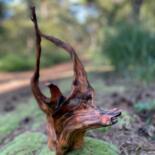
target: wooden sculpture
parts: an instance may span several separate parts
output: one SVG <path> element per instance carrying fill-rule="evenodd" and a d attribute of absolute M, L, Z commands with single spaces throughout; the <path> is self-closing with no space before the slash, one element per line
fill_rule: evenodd
<path fill-rule="evenodd" d="M 70 150 L 82 147 L 84 141 L 84 137 L 86 130 L 94 128 L 103 127 L 115 124 L 117 122 L 117 118 L 122 113 L 116 109 L 108 111 L 104 111 L 99 109 L 95 104 L 95 95 L 94 90 L 88 81 L 86 73 L 83 66 L 74 49 L 68 44 L 54 37 L 43 34 L 39 29 L 38 25 L 35 11 L 35 7 L 31 7 L 32 20 L 34 24 L 35 33 L 36 39 L 36 61 L 35 68 L 33 76 L 31 80 L 31 85 L 32 91 L 34 96 L 37 101 L 40 108 L 46 115 L 47 119 L 48 143 L 49 148 L 55 150 L 57 155 L 63 155 Z M 72 90 L 69 96 L 65 97 L 57 86 L 52 83 L 47 84 L 51 94 L 51 97 L 46 97 L 41 91 L 39 87 L 39 72 L 40 68 L 41 46 L 41 39 L 43 38 L 50 41 L 60 48 L 62 48 L 69 53 L 71 57 L 73 62 L 74 78 L 72 86 Z"/>

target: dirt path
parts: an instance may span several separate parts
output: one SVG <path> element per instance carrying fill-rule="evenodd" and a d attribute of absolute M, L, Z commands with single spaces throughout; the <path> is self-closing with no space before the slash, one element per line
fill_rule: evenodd
<path fill-rule="evenodd" d="M 25 87 L 29 85 L 31 76 L 32 76 L 33 72 L 31 71 L 26 71 L 28 72 L 11 73 L 0 73 L 0 94 L 4 94 L 9 92 L 14 91 L 23 87 Z M 58 79 L 67 77 L 71 75 L 72 75 L 72 64 L 70 63 L 64 63 L 66 64 L 61 64 L 56 66 L 41 70 L 41 81 L 46 81 Z"/>
<path fill-rule="evenodd" d="M 8 73 L 0 73 L 0 95 L 3 94 L 14 91 L 23 87 L 29 86 L 31 75 L 32 77 L 33 71 L 26 71 L 28 72 L 24 72 Z M 71 77 L 73 74 L 72 67 L 72 63 L 70 62 L 68 63 L 66 63 L 54 66 L 49 68 L 43 69 L 41 71 L 40 81 L 48 81 L 65 78 L 67 77 Z M 109 66 L 105 66 L 98 68 L 91 66 L 88 64 L 86 67 L 86 71 L 98 71 L 96 72 L 105 71 L 110 71 L 113 69 Z"/>
<path fill-rule="evenodd" d="M 0 73 L 0 113 L 3 113 L 8 112 L 14 110 L 14 109 L 18 103 L 27 102 L 27 99 L 32 95 L 30 87 L 30 78 L 32 77 L 33 71 L 28 71 L 24 72 L 8 73 Z M 45 69 L 42 69 L 41 72 L 41 77 L 40 79 L 41 83 L 45 81 L 49 81 L 63 78 L 68 77 L 72 75 L 72 63 L 70 62 L 68 63 L 62 64 Z"/>
<path fill-rule="evenodd" d="M 15 103 L 22 102 L 22 101 L 25 102 L 29 95 L 29 98 L 32 94 L 30 88 L 30 80 L 32 76 L 33 72 L 34 71 L 25 71 L 27 72 L 23 72 L 5 73 L 0 73 L 0 112 L 5 112 L 13 110 L 14 108 Z M 61 64 L 49 68 L 43 69 L 41 70 L 40 79 L 41 83 L 47 82 L 49 81 L 53 81 L 73 76 L 72 62 L 67 63 Z M 91 65 L 87 62 L 85 67 L 87 72 L 93 71 L 97 72 L 110 71 L 112 70 L 112 68 L 108 66 L 104 66 L 99 68 L 97 68 Z"/>

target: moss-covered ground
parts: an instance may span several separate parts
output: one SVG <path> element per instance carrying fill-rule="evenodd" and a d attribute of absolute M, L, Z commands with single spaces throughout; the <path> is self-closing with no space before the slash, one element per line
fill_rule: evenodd
<path fill-rule="evenodd" d="M 139 90 L 131 85 L 125 84 L 120 81 L 115 82 L 108 77 L 103 77 L 108 80 L 103 80 L 96 74 L 89 74 L 89 78 L 93 87 L 96 91 L 96 102 L 102 109 L 117 107 L 123 109 L 122 116 L 119 120 L 117 124 L 111 127 L 95 129 L 87 132 L 83 148 L 69 152 L 68 155 L 117 155 L 121 153 L 122 155 L 129 154 L 135 155 L 136 154 L 148 155 L 148 149 L 151 155 L 155 154 L 154 147 L 150 140 L 154 141 L 154 127 L 153 129 L 154 115 L 153 108 L 149 109 L 154 102 L 154 98 L 150 96 L 154 96 L 152 89 L 144 89 L 144 95 L 142 93 L 141 92 L 142 98 L 137 101 L 137 94 L 139 94 Z M 49 150 L 47 146 L 46 123 L 45 115 L 41 111 L 38 107 L 36 102 L 30 95 L 25 95 L 25 100 L 18 100 L 18 103 L 14 102 L 13 104 L 14 108 L 10 111 L 1 110 L 2 112 L 0 115 L 0 155 L 53 155 L 56 153 Z M 64 94 L 68 94 L 70 89 L 72 80 L 69 77 L 68 79 L 58 80 L 54 82 L 59 85 L 60 88 Z M 1 107 L 5 107 L 8 102 L 4 102 Z M 147 98 L 144 96 L 145 94 L 146 90 L 147 90 Z M 143 123 L 140 118 L 144 119 Z M 49 94 L 45 89 L 45 93 Z M 145 107 L 143 103 L 143 102 L 145 102 Z M 148 97 L 149 92 L 150 97 Z M 147 125 L 148 129 L 147 127 L 143 125 Z"/>
<path fill-rule="evenodd" d="M 56 153 L 53 151 L 49 150 L 46 144 L 46 141 L 47 137 L 43 134 L 39 132 L 26 132 L 18 136 L 12 141 L 10 142 L 1 149 L 0 155 L 35 155 L 53 155 Z M 83 147 L 83 148 L 77 150 L 71 151 L 68 155 L 109 155 L 118 155 L 118 149 L 113 145 L 103 141 L 92 138 L 85 137 L 85 143 Z"/>
<path fill-rule="evenodd" d="M 25 128 L 27 124 L 28 131 L 29 130 L 37 129 L 44 121 L 45 121 L 42 112 L 38 109 L 37 105 L 36 105 L 34 100 L 30 99 L 26 104 L 21 103 L 19 106 L 17 106 L 16 110 L 0 116 L 0 141 L 4 141 L 4 139 L 7 139 L 10 134 L 15 131 L 19 129 L 20 130 L 21 128 Z"/>
<path fill-rule="evenodd" d="M 2 116 L 0 116 L 0 141 L 2 141 L 0 151 L 0 155 L 35 155 L 33 154 L 40 155 L 54 155 L 55 153 L 51 151 L 47 148 L 47 136 L 44 134 L 45 127 L 43 127 L 44 129 L 40 129 L 43 124 L 45 123 L 45 119 L 43 113 L 38 109 L 37 105 L 33 99 L 30 99 L 28 103 L 24 104 L 21 103 L 16 109 L 15 111 L 9 113 Z M 85 140 L 85 144 L 83 148 L 79 150 L 77 150 L 73 151 L 67 154 L 72 155 L 89 155 L 93 154 L 100 155 L 117 155 L 118 153 L 118 149 L 113 145 L 109 143 L 99 140 L 87 137 Z"/>
<path fill-rule="evenodd" d="M 31 99 L 27 99 L 26 103 L 18 103 L 13 111 L 6 113 L 0 115 L 0 155 L 50 155 L 55 154 L 55 153 L 49 150 L 47 146 L 47 141 L 46 128 L 45 123 L 46 125 L 46 120 L 43 113 L 40 110 L 37 105 L 36 101 L 34 99 L 30 98 Z M 100 140 L 94 138 L 86 137 L 84 147 L 78 150 L 71 151 L 68 155 L 118 155 L 118 151 L 117 147 L 110 143 Z M 71 84 L 71 80 L 69 79 L 65 79 L 67 80 L 63 80 L 59 81 L 59 85 L 63 92 L 65 93 L 69 91 Z M 96 89 L 97 88 L 101 89 L 100 86 L 101 81 L 99 81 L 93 85 Z M 106 86 L 105 85 L 105 89 L 107 92 L 117 89 L 113 87 L 106 88 Z M 95 130 L 102 132 L 101 128 L 100 130 Z M 46 90 L 45 93 L 47 93 Z"/>

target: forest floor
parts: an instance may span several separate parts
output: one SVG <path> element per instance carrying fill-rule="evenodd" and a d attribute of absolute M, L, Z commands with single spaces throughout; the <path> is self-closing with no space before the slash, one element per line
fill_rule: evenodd
<path fill-rule="evenodd" d="M 102 108 L 109 109 L 115 107 L 122 110 L 122 115 L 117 124 L 112 127 L 90 130 L 87 134 L 88 136 L 103 140 L 112 143 L 117 146 L 120 151 L 120 155 L 155 155 L 155 88 L 155 84 L 147 85 L 143 85 L 138 82 L 134 82 L 130 79 L 131 80 L 126 80 L 122 78 L 115 75 L 112 71 L 110 67 L 102 67 L 98 69 L 88 65 L 89 66 L 85 65 L 87 70 L 89 79 L 92 85 L 96 91 L 96 104 Z M 32 96 L 29 84 L 30 77 L 32 76 L 32 72 L 30 70 L 29 72 L 17 73 L 0 73 L 0 133 L 0 150 L 7 146 L 10 142 L 18 136 L 28 131 L 32 131 L 41 132 L 46 134 L 45 123 L 45 119 L 42 113 L 37 106 Z M 47 69 L 43 69 L 41 73 L 41 87 L 48 95 L 44 82 L 51 81 L 59 85 L 65 95 L 69 93 L 72 81 L 72 64 L 70 63 L 60 65 Z"/>

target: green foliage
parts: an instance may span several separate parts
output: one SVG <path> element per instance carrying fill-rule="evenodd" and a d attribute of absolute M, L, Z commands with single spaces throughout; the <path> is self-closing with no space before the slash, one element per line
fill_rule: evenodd
<path fill-rule="evenodd" d="M 0 64 L 0 70 L 3 71 L 18 71 L 27 70 L 33 68 L 33 61 L 29 60 L 32 58 L 28 59 L 30 58 L 26 56 L 25 58 L 24 55 L 16 55 L 11 53 L 9 54 L 8 54 L 2 58 L 1 57 Z M 23 61 L 26 60 L 28 61 Z"/>
<path fill-rule="evenodd" d="M 4 1 L 0 1 L 0 20 L 4 18 L 5 14 L 6 7 Z"/>
<path fill-rule="evenodd" d="M 27 55 L 20 53 L 17 52 L 17 54 L 13 53 L 8 53 L 4 56 L 0 58 L 0 70 L 3 71 L 21 71 L 33 69 L 34 67 L 35 60 L 34 55 L 31 54 Z M 62 53 L 59 51 L 54 53 L 54 50 L 53 53 L 46 52 L 43 55 L 41 62 L 41 67 L 48 67 L 48 66 L 56 64 L 67 61 L 69 57 L 64 53 Z"/>
<path fill-rule="evenodd" d="M 117 71 L 121 72 L 125 71 L 124 72 L 128 71 L 134 75 L 134 74 L 141 78 L 149 80 L 151 76 L 152 78 L 155 74 L 155 51 L 154 53 L 155 46 L 154 41 L 155 43 L 155 34 L 152 32 L 144 28 L 140 23 L 134 24 L 121 23 L 111 28 L 105 30 L 107 30 L 104 35 L 106 36 L 106 39 L 104 39 L 102 49 L 102 54 L 107 56 L 111 61 L 112 65 L 114 65 Z"/>
<path fill-rule="evenodd" d="M 155 100 L 150 100 L 146 102 L 141 102 L 141 101 L 135 104 L 134 105 L 134 109 L 138 112 L 149 111 L 147 112 L 155 110 Z"/>
<path fill-rule="evenodd" d="M 145 0 L 141 10 L 141 15 L 143 19 L 144 20 L 145 20 L 146 24 L 150 23 L 149 24 L 151 23 L 154 24 L 155 27 L 155 21 L 153 20 L 155 15 L 155 5 L 154 0 L 147 0 L 146 2 Z"/>
<path fill-rule="evenodd" d="M 20 0 L 19 3 L 8 5 L 12 2 L 6 4 L 8 9 L 12 14 L 8 18 L 1 22 L 0 33 L 1 33 L 0 38 L 0 71 L 14 71 L 29 70 L 33 68 L 35 59 L 35 39 L 33 25 L 28 15 L 29 15 L 28 5 L 28 1 L 24 1 Z M 40 9 L 37 13 L 40 29 L 45 33 L 50 35 L 51 34 L 69 42 L 76 39 L 71 37 L 83 34 L 77 23 L 73 17 L 68 11 L 65 6 L 61 5 L 58 1 L 54 0 L 52 1 L 34 1 L 37 7 L 37 10 Z M 54 46 L 53 44 L 43 40 L 42 45 L 43 51 L 42 49 L 42 54 L 41 67 L 48 67 L 48 66 L 67 61 L 69 57 L 64 51 L 60 51 L 59 48 Z M 47 12 L 47 16 L 43 16 L 45 12 Z M 72 31 L 73 35 L 69 35 Z M 76 27 L 78 27 L 76 32 L 75 29 Z M 1 2 L 0 5 L 1 8 Z"/>

